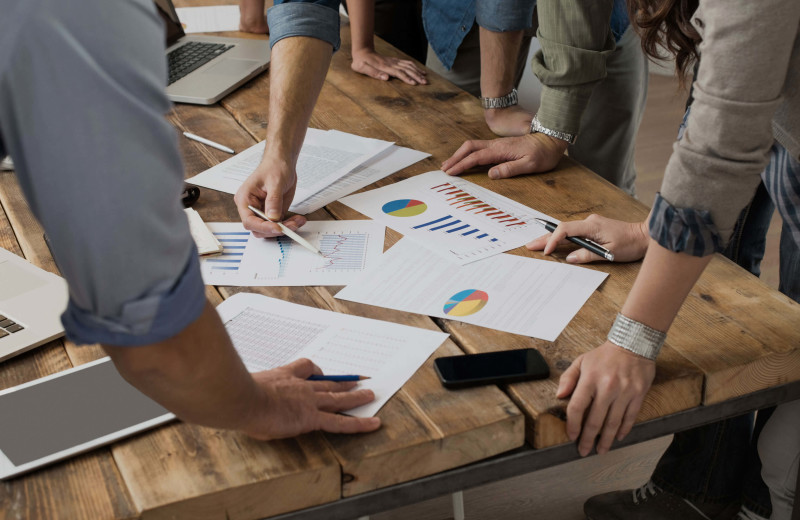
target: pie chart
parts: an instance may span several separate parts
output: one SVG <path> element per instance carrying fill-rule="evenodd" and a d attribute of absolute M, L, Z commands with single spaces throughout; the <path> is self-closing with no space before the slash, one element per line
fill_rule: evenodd
<path fill-rule="evenodd" d="M 474 289 L 469 289 L 458 292 L 448 300 L 443 309 L 445 314 L 452 316 L 461 317 L 467 316 L 475 313 L 481 310 L 488 302 L 488 295 L 486 292 Z"/>
<path fill-rule="evenodd" d="M 419 215 L 427 210 L 427 205 L 422 201 L 411 199 L 401 199 L 388 202 L 382 206 L 382 211 L 387 214 L 396 217 L 410 217 Z"/>

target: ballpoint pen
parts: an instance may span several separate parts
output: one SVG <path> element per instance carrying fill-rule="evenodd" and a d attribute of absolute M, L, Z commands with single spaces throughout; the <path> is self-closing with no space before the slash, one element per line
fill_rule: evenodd
<path fill-rule="evenodd" d="M 188 132 L 183 132 L 183 135 L 188 138 L 199 142 L 220 150 L 232 154 L 236 153 L 233 149 L 210 140 Z"/>
<path fill-rule="evenodd" d="M 310 251 L 324 257 L 322 253 L 312 245 L 296 233 L 287 227 L 282 223 L 278 221 L 274 221 L 268 218 L 263 212 L 251 205 L 247 207 L 259 217 L 267 221 L 276 223 L 281 229 L 283 233 Z"/>
<path fill-rule="evenodd" d="M 592 252 L 610 261 L 614 261 L 614 255 L 607 249 L 593 241 L 587 238 L 573 237 L 569 236 L 565 238 L 571 242 Z M 556 229 L 557 224 L 543 219 L 535 218 L 537 222 L 544 226 L 547 231 L 552 232 Z"/>
<path fill-rule="evenodd" d="M 339 382 L 358 381 L 370 379 L 371 378 L 367 376 L 353 375 L 312 375 L 307 378 L 307 380 L 312 381 L 332 381 Z"/>

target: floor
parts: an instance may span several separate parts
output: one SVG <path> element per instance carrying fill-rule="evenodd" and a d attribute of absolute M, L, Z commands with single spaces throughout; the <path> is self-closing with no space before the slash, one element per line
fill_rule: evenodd
<path fill-rule="evenodd" d="M 651 441 L 545 470 L 465 491 L 464 498 L 466 520 L 583 520 L 582 505 L 587 498 L 599 493 L 636 487 L 646 482 L 661 454 L 669 443 L 671 436 Z M 678 90 L 677 80 L 670 76 L 651 74 L 646 109 L 636 143 L 637 191 L 639 199 L 650 206 L 658 190 L 684 110 L 686 93 Z M 450 497 L 446 496 L 418 504 L 372 516 L 371 520 L 448 520 L 454 518 Z M 778 287 L 778 260 L 777 255 L 780 227 L 777 215 L 773 220 L 768 237 L 767 250 L 762 266 L 762 279 L 772 287 Z"/>

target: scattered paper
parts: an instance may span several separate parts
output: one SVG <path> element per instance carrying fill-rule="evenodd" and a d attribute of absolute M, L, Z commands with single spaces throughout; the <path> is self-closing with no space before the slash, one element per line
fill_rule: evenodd
<path fill-rule="evenodd" d="M 449 176 L 441 171 L 432 171 L 391 185 L 346 197 L 339 201 L 367 216 L 383 223 L 451 261 L 463 265 L 521 246 L 533 239 L 546 234 L 545 229 L 534 221 L 536 217 L 558 222 L 558 220 L 462 179 Z"/>
<path fill-rule="evenodd" d="M 294 201 L 303 201 L 337 181 L 342 177 L 393 145 L 391 142 L 376 140 L 339 132 L 331 132 L 309 128 L 298 159 L 297 168 L 298 180 Z M 233 194 L 260 163 L 266 143 L 261 141 L 233 157 L 187 180 L 189 183 Z"/>
<path fill-rule="evenodd" d="M 287 236 L 266 239 L 256 238 L 239 223 L 207 223 L 208 227 L 224 248 L 221 255 L 201 259 L 201 272 L 206 285 L 231 286 L 306 286 L 345 285 L 351 282 L 365 270 L 378 262 L 383 251 L 385 228 L 382 224 L 372 221 L 310 221 L 297 232 L 318 249 L 323 256 L 315 254 L 301 246 Z"/>
<path fill-rule="evenodd" d="M 337 294 L 337 298 L 404 311 L 460 321 L 503 331 L 554 341 L 606 277 L 606 273 L 570 265 L 503 254 L 455 269 L 431 251 L 421 248 L 414 241 L 404 238 L 384 254 L 380 263 L 361 275 L 358 279 Z"/>
<path fill-rule="evenodd" d="M 391 398 L 448 336 L 444 333 L 312 308 L 254 294 L 240 293 L 226 300 L 217 308 L 235 347 L 249 371 L 253 372 L 275 368 L 300 358 L 309 358 L 321 368 L 326 375 L 363 375 L 371 378 L 360 383 L 359 388 L 371 389 L 376 395 L 372 403 L 347 411 L 349 415 L 360 417 L 374 416 L 387 401 Z"/>
<path fill-rule="evenodd" d="M 195 243 L 200 256 L 220 253 L 224 250 L 222 245 L 211 232 L 199 214 L 193 208 L 185 208 L 189 223 L 190 231 Z"/>
<path fill-rule="evenodd" d="M 222 6 L 190 7 L 176 8 L 176 12 L 183 28 L 186 33 L 197 33 L 231 31 L 239 31 L 240 12 L 238 6 L 234 5 L 224 5 Z"/>

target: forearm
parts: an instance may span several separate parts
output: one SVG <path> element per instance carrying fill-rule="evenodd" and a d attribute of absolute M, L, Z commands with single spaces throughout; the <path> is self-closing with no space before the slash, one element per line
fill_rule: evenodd
<path fill-rule="evenodd" d="M 313 109 L 320 92 L 330 62 L 333 49 L 329 43 L 316 38 L 299 36 L 280 40 L 272 48 L 269 113 L 266 142 L 265 157 L 270 155 L 289 161 L 292 170 L 296 164 Z"/>
<path fill-rule="evenodd" d="M 207 302 L 200 317 L 176 336 L 165 341 L 141 347 L 127 347 L 103 346 L 112 359 L 121 375 L 135 387 L 186 421 L 212 427 L 228 429 L 243 429 L 259 407 L 262 394 L 235 351 L 220 319 L 213 307 Z"/>
<path fill-rule="evenodd" d="M 351 50 L 354 55 L 359 51 L 364 50 L 374 50 L 374 0 L 348 0 L 347 4 L 351 30 Z"/>
<path fill-rule="evenodd" d="M 514 87 L 517 57 L 519 53 L 524 31 L 496 32 L 480 27 L 481 79 L 481 93 L 483 97 L 499 97 L 508 94 Z"/>
<path fill-rule="evenodd" d="M 682 253 L 674 253 L 661 246 L 655 240 L 650 239 L 648 249 L 641 269 L 621 311 L 624 316 L 640 322 L 656 330 L 666 332 L 669 328 L 684 301 L 697 280 L 713 256 L 697 257 Z"/>

